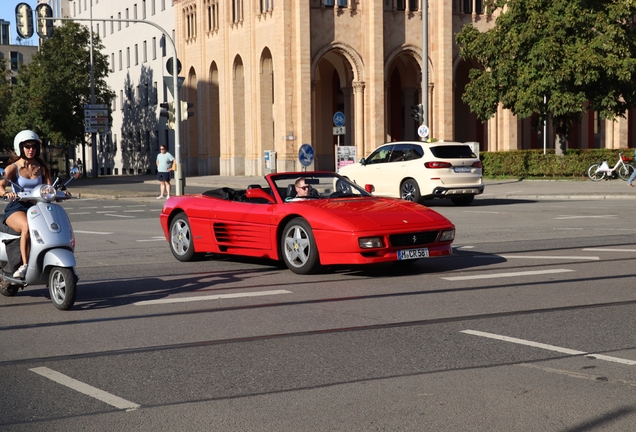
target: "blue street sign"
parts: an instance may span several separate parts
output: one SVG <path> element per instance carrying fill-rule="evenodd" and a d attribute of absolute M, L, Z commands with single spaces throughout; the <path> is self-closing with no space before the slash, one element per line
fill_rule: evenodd
<path fill-rule="evenodd" d="M 314 157 L 314 151 L 310 144 L 303 144 L 300 148 L 298 154 L 298 159 L 302 166 L 307 167 L 313 163 Z"/>
<path fill-rule="evenodd" d="M 341 112 L 336 112 L 334 115 L 333 120 L 334 124 L 336 127 L 340 127 L 344 126 L 345 122 L 345 117 L 343 113 Z"/>

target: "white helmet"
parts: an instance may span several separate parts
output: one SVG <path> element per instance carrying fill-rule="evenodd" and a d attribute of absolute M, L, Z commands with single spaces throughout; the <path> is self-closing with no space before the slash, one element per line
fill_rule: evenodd
<path fill-rule="evenodd" d="M 38 144 L 35 156 L 37 158 L 40 154 L 41 141 L 38 135 L 34 132 L 30 130 L 23 130 L 16 135 L 14 139 L 14 149 L 16 154 L 20 157 L 25 157 L 23 151 L 22 144 L 27 141 L 36 141 Z"/>

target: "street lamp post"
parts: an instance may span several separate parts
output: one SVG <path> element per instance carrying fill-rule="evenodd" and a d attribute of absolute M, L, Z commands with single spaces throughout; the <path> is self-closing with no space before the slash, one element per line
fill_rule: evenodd
<path fill-rule="evenodd" d="M 428 86 L 428 0 L 422 0 L 422 82 L 421 86 L 423 111 L 422 118 L 422 124 L 429 126 L 429 117 Z"/>

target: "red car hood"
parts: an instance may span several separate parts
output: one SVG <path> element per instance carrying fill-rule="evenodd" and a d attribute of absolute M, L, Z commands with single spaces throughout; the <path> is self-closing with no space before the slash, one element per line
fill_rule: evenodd
<path fill-rule="evenodd" d="M 326 211 L 332 215 L 352 223 L 356 229 L 375 229 L 379 227 L 390 228 L 404 228 L 414 224 L 426 224 L 432 228 L 445 225 L 453 226 L 449 220 L 437 212 L 419 204 L 397 199 L 375 197 L 371 198 L 333 199 L 329 200 L 314 200 L 303 203 Z"/>

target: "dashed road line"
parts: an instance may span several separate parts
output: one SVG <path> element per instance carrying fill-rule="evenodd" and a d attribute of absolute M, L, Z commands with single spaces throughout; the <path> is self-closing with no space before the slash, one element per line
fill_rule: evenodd
<path fill-rule="evenodd" d="M 479 259 L 494 259 L 498 258 L 511 259 L 544 259 L 551 260 L 555 259 L 564 260 L 599 260 L 600 258 L 596 256 L 543 256 L 521 255 L 500 255 L 494 254 L 492 255 L 477 255 L 472 258 Z"/>
<path fill-rule="evenodd" d="M 636 252 L 636 249 L 629 249 L 609 248 L 584 248 L 583 251 L 588 251 L 609 252 Z"/>
<path fill-rule="evenodd" d="M 617 363 L 633 366 L 636 365 L 636 361 L 632 360 L 581 351 L 527 340 L 490 333 L 472 330 L 462 330 L 461 333 L 473 335 L 492 339 L 499 340 L 542 349 L 561 353 L 571 355 L 582 355 L 600 360 Z"/>
<path fill-rule="evenodd" d="M 115 234 L 112 232 L 104 232 L 90 231 L 78 230 L 74 230 L 74 233 L 88 234 L 105 235 L 110 235 Z"/>
<path fill-rule="evenodd" d="M 106 213 L 103 215 L 110 216 L 124 218 L 134 218 L 134 216 L 122 215 L 111 213 Z"/>
<path fill-rule="evenodd" d="M 505 273 L 482 274 L 466 276 L 442 277 L 441 279 L 452 281 L 470 280 L 477 279 L 487 279 L 504 278 L 511 277 L 528 276 L 548 274 L 564 273 L 568 272 L 572 272 L 575 270 L 567 269 L 549 269 L 551 270 L 529 271 Z"/>
<path fill-rule="evenodd" d="M 224 294 L 190 297 L 170 298 L 142 301 L 134 303 L 134 305 L 141 306 L 162 304 L 181 303 L 187 302 L 202 301 L 224 299 L 228 299 L 248 297 L 266 296 L 270 295 L 291 294 L 291 291 L 283 290 L 274 290 L 272 291 L 250 292 L 238 293 Z"/>
<path fill-rule="evenodd" d="M 131 411 L 138 409 L 140 405 L 129 401 L 102 390 L 79 381 L 53 370 L 46 367 L 28 369 L 33 372 L 49 379 L 62 385 L 94 398 L 119 409 Z"/>

